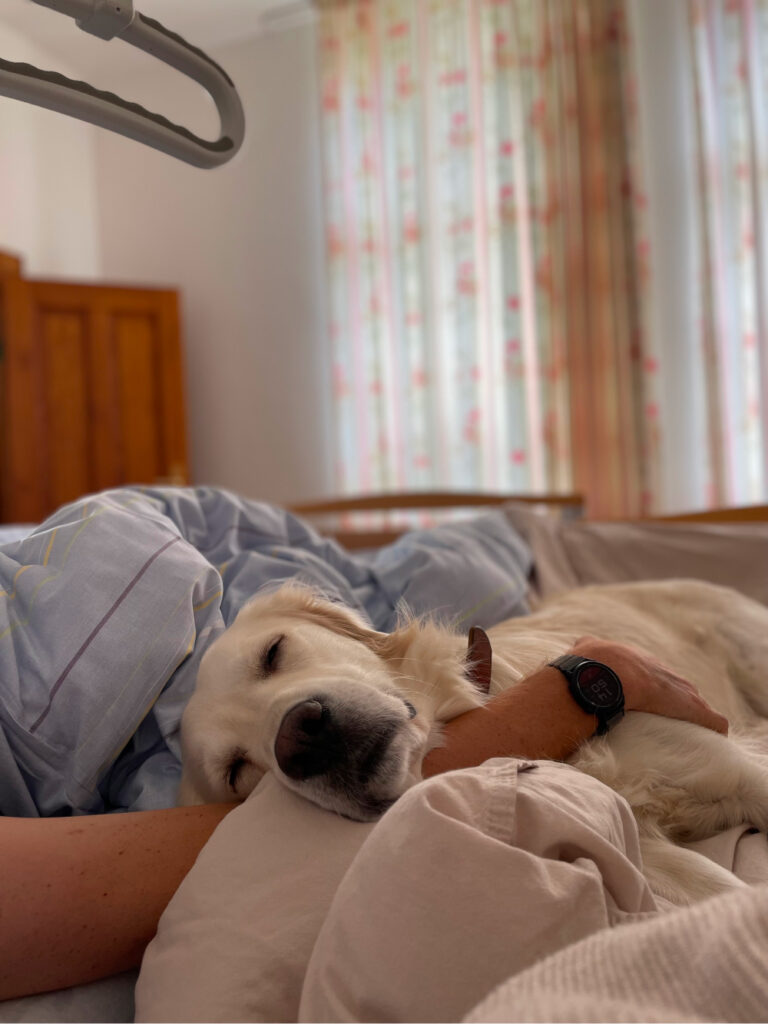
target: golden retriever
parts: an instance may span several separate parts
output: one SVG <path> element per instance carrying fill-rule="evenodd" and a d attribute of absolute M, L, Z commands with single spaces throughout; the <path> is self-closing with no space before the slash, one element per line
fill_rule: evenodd
<path fill-rule="evenodd" d="M 373 631 L 356 614 L 293 583 L 251 600 L 203 657 L 195 691 L 182 717 L 182 778 L 178 800 L 184 804 L 245 799 L 268 770 L 316 804 L 357 820 L 374 820 L 419 778 L 423 754 L 439 743 L 440 724 L 484 702 L 466 674 L 466 639 L 429 620 L 409 620 L 391 635 Z M 694 724 L 632 711 L 606 736 L 589 740 L 569 761 L 627 798 L 639 824 L 645 873 L 656 892 L 682 905 L 740 884 L 734 876 L 697 853 L 673 844 L 709 836 L 741 822 L 768 829 L 768 762 L 759 749 L 768 732 L 768 608 L 729 589 L 693 580 L 582 587 L 548 602 L 532 615 L 507 621 L 487 631 L 493 646 L 492 694 L 510 686 L 566 650 L 585 633 L 637 646 L 695 684 L 708 702 L 730 720 L 729 739 Z"/>

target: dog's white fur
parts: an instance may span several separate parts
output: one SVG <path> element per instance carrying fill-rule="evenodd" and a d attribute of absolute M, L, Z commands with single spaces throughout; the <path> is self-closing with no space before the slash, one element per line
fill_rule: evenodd
<path fill-rule="evenodd" d="M 183 803 L 245 799 L 266 771 L 275 771 L 288 786 L 324 807 L 363 821 L 375 818 L 417 779 L 423 754 L 439 741 L 439 724 L 483 702 L 465 674 L 466 639 L 430 621 L 410 621 L 391 635 L 373 632 L 353 612 L 326 601 L 304 588 L 289 584 L 253 599 L 203 657 L 196 688 L 182 719 L 183 773 L 179 801 Z M 572 764 L 615 789 L 627 799 L 639 823 L 644 869 L 654 891 L 678 903 L 688 903 L 742 883 L 706 858 L 674 843 L 699 839 L 743 822 L 768 830 L 768 759 L 760 753 L 760 740 L 768 739 L 768 609 L 732 590 L 696 581 L 671 581 L 581 588 L 549 602 L 531 616 L 509 620 L 488 631 L 493 645 L 492 694 L 512 685 L 564 651 L 585 633 L 635 645 L 695 683 L 707 701 L 730 719 L 729 739 L 697 725 L 632 711 L 605 737 L 589 741 L 570 759 Z M 307 699 L 315 699 L 349 725 L 350 746 L 358 746 L 386 724 L 386 739 L 339 771 L 296 780 L 281 772 L 274 746 L 285 714 Z"/>

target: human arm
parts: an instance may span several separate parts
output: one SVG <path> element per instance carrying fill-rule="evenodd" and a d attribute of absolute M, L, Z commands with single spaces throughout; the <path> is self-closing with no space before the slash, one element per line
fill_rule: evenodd
<path fill-rule="evenodd" d="M 26 819 L 0 816 L 0 1000 L 83 983 L 138 966 L 145 947 L 154 934 L 161 913 L 216 826 L 234 805 L 210 805 L 120 814 Z"/>
<path fill-rule="evenodd" d="M 595 734 L 598 719 L 579 707 L 570 695 L 563 674 L 556 668 L 545 665 L 515 686 L 492 698 L 485 707 L 470 711 L 445 724 L 444 745 L 431 751 L 423 762 L 423 775 L 429 776 L 453 769 L 477 765 L 492 757 L 513 755 L 535 759 L 564 759 Z M 690 683 L 644 653 L 630 646 L 583 636 L 568 652 L 608 664 L 621 679 L 625 698 L 625 709 L 649 712 L 690 721 L 727 735 L 728 721 L 709 707 Z"/>

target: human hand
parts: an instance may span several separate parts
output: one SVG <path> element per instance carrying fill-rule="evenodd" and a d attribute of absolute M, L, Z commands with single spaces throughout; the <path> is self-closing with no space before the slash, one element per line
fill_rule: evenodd
<path fill-rule="evenodd" d="M 728 721 L 706 703 L 693 684 L 670 670 L 650 655 L 631 646 L 586 636 L 579 639 L 571 649 L 572 653 L 599 661 L 609 666 L 619 676 L 624 692 L 626 710 L 637 710 L 691 722 L 713 730 L 724 735 L 728 734 Z"/>

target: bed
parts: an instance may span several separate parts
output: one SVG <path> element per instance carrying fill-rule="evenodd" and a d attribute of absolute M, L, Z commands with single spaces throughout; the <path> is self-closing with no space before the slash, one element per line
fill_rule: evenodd
<path fill-rule="evenodd" d="M 267 579 L 295 575 L 334 589 L 343 600 L 355 603 L 383 629 L 393 624 L 400 596 L 417 612 L 438 606 L 455 621 L 464 618 L 469 608 L 482 625 L 525 610 L 551 593 L 592 582 L 694 576 L 733 585 L 768 605 L 768 507 L 758 507 L 658 520 L 600 523 L 585 521 L 579 496 L 527 496 L 474 494 L 406 495 L 344 499 L 279 509 L 210 488 L 145 487 L 106 491 L 63 507 L 31 534 L 24 526 L 2 548 L 4 572 L 12 579 L 24 558 L 36 565 L 25 574 L 28 595 L 47 592 L 48 607 L 68 604 L 64 587 L 78 585 L 100 565 L 110 566 L 103 585 L 119 593 L 159 545 L 185 554 L 175 564 L 182 589 L 195 591 L 195 609 L 189 622 L 169 621 L 164 634 L 170 645 L 150 666 L 155 690 L 137 695 L 136 708 L 153 698 L 156 714 L 137 731 L 129 751 L 133 761 L 161 735 L 170 735 L 193 681 L 198 655 L 187 656 L 197 637 L 209 640 L 225 625 L 245 596 Z M 80 813 L 159 806 L 172 800 L 172 789 L 157 789 L 149 763 L 127 777 L 123 760 L 106 783 L 88 787 L 89 764 L 67 765 L 77 783 L 64 789 L 50 784 L 4 808 L 4 813 Z M 1 1020 L 127 1020 L 133 1018 L 133 973 L 60 992 L 0 1004 Z M 301 973 L 301 955 L 279 964 L 279 999 L 250 1010 L 249 1019 L 295 1019 L 296 1005 L 284 1003 L 285 992 Z M 117 577 L 104 552 L 112 550 L 116 535 L 135 538 Z M 41 625 L 48 652 L 59 657 L 59 633 Z M 84 630 L 88 614 L 103 615 L 102 600 L 91 609 L 80 602 L 76 613 Z M 45 719 L 60 731 L 71 727 L 71 715 L 56 719 L 55 703 Z M 72 693 L 87 700 L 87 664 Z M 122 705 L 119 718 L 130 723 L 134 711 Z M 165 768 L 175 754 L 172 745 L 160 757 Z M 58 577 L 40 589 L 53 568 Z M 146 608 L 148 618 L 157 618 L 157 606 Z M 93 750 L 93 763 L 100 763 L 104 752 Z M 45 775 L 46 764 L 36 764 L 36 776 Z M 114 745 L 115 736 L 104 736 L 104 746 Z M 264 978 L 277 968 L 262 965 Z M 158 581 L 145 578 L 150 592 Z M 257 548 L 259 569 L 251 558 Z M 51 770 L 61 775 L 60 761 Z"/>

